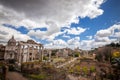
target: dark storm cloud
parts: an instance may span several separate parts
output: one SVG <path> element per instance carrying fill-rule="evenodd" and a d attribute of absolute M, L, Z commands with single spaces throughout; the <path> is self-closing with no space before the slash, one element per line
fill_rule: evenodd
<path fill-rule="evenodd" d="M 67 22 L 69 23 L 74 22 L 76 22 L 75 18 L 79 16 L 81 17 L 85 17 L 87 16 L 91 18 L 97 17 L 97 16 L 102 14 L 103 12 L 103 10 L 99 9 L 99 4 L 100 6 L 103 2 L 103 0 L 98 0 L 100 1 L 94 0 L 0 0 L 0 4 L 3 5 L 3 6 L 16 11 L 17 12 L 23 13 L 26 15 L 24 16 L 30 17 L 28 18 L 35 20 L 33 19 L 37 19 L 39 18 L 39 22 L 40 18 L 44 18 L 46 21 L 46 19 L 50 19 L 50 21 L 56 20 L 57 22 L 57 23 L 65 25 L 63 24 Z"/>
<path fill-rule="evenodd" d="M 21 12 L 30 13 L 27 15 L 31 15 L 32 16 L 34 12 L 35 16 L 37 13 L 40 13 L 40 10 L 38 9 L 42 8 L 47 4 L 47 0 L 0 0 L 0 4 L 1 4 L 6 7 L 10 8 L 16 11 Z"/>
<path fill-rule="evenodd" d="M 8 7 L 10 7 L 16 10 L 23 10 L 29 7 L 30 8 L 36 8 L 38 5 L 42 7 L 42 5 L 45 5 L 46 1 L 47 0 L 0 0 L 0 3 Z"/>
<path fill-rule="evenodd" d="M 7 35 L 9 33 L 1 31 L 0 30 L 0 34 L 5 35 Z"/>

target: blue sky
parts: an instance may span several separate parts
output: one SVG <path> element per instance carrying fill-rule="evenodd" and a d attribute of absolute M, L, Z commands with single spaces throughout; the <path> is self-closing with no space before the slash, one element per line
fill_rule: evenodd
<path fill-rule="evenodd" d="M 110 28 L 109 27 L 120 22 L 120 1 L 118 0 L 107 0 L 106 2 L 101 5 L 101 9 L 105 10 L 104 11 L 104 13 L 96 18 L 92 19 L 91 19 L 87 17 L 83 19 L 80 19 L 79 23 L 77 24 L 73 24 L 70 26 L 77 26 L 75 27 L 80 26 L 84 28 L 89 28 L 89 30 L 82 34 L 84 35 L 81 35 L 81 39 L 86 39 L 85 36 L 88 35 L 88 36 L 91 35 L 95 35 L 98 30 Z"/>
<path fill-rule="evenodd" d="M 11 2 L 10 2 L 6 0 L 0 0 L 0 16 L 1 20 L 0 25 L 0 43 L 1 43 L 5 44 L 9 38 L 13 35 L 14 35 L 17 41 L 21 40 L 25 41 L 29 39 L 32 39 L 39 43 L 42 43 L 45 47 L 46 48 L 63 48 L 68 47 L 73 49 L 78 47 L 81 49 L 89 49 L 97 47 L 102 46 L 109 43 L 119 41 L 120 37 L 120 4 L 120 0 L 91 0 L 87 0 L 81 1 L 83 0 L 79 0 L 71 1 L 73 0 L 67 1 L 57 1 L 47 0 L 45 1 L 43 0 L 38 0 L 38 2 L 33 2 L 37 4 L 36 5 L 32 2 L 33 0 L 28 1 L 24 2 L 24 0 L 19 1 L 22 3 L 18 3 L 17 1 Z M 44 5 L 40 5 L 42 1 L 43 1 Z M 48 5 L 48 1 L 50 2 Z M 19 5 L 23 4 L 22 5 L 22 6 Z M 17 5 L 14 4 L 19 4 Z"/>

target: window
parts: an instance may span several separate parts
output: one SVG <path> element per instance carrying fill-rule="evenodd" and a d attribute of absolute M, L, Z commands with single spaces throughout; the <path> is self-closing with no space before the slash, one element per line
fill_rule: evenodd
<path fill-rule="evenodd" d="M 10 58 L 12 58 L 12 52 L 10 55 Z"/>
<path fill-rule="evenodd" d="M 30 56 L 29 60 L 31 61 L 32 59 Z"/>
<path fill-rule="evenodd" d="M 28 54 L 31 55 L 32 55 L 32 53 Z"/>

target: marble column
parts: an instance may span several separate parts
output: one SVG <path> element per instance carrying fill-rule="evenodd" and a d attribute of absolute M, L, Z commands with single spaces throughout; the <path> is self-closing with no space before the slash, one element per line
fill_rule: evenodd
<path fill-rule="evenodd" d="M 27 51 L 27 58 L 26 62 L 29 62 L 29 45 L 26 47 L 28 48 Z"/>

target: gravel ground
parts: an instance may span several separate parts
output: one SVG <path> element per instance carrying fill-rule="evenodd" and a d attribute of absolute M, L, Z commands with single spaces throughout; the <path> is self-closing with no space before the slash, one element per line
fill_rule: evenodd
<path fill-rule="evenodd" d="M 8 72 L 7 75 L 7 80 L 29 80 L 27 78 L 23 77 L 20 73 L 16 72 Z"/>

